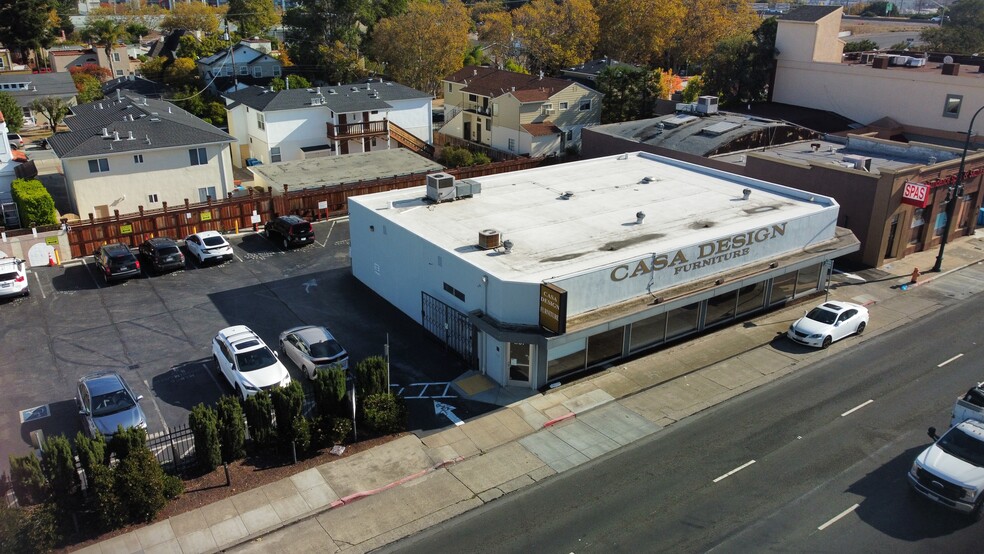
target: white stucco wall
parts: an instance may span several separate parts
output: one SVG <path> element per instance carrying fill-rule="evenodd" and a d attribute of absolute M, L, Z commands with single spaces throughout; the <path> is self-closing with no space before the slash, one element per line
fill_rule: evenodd
<path fill-rule="evenodd" d="M 406 100 L 390 100 L 386 102 L 394 107 L 386 114 L 390 120 L 427 143 L 431 143 L 433 136 L 433 122 L 430 98 L 415 98 Z"/>

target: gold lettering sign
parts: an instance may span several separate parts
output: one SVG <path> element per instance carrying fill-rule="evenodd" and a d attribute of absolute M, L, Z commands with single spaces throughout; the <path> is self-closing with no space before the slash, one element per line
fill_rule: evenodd
<path fill-rule="evenodd" d="M 557 334 L 562 334 L 566 332 L 567 303 L 567 291 L 554 285 L 547 283 L 541 283 L 540 290 L 539 323 L 542 328 Z"/>

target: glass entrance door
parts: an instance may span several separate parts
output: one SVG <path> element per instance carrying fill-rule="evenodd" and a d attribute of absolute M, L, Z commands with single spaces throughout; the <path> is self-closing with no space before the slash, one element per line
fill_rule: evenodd
<path fill-rule="evenodd" d="M 508 368 L 508 380 L 510 385 L 528 386 L 530 381 L 532 353 L 533 345 L 525 343 L 509 343 Z"/>

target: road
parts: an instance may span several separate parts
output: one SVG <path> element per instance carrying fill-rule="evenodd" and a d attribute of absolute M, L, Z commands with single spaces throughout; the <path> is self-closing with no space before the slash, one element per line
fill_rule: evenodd
<path fill-rule="evenodd" d="M 781 380 L 688 419 L 630 447 L 533 486 L 390 546 L 385 552 L 433 552 L 452 544 L 461 552 L 744 552 L 769 550 L 783 552 L 904 552 L 979 551 L 984 528 L 909 495 L 905 475 L 915 456 L 929 441 L 925 433 L 927 426 L 945 427 L 954 398 L 983 377 L 980 368 L 983 294 L 965 298 L 942 288 L 919 293 L 952 298 L 947 307 L 918 322 L 869 339 Z"/>

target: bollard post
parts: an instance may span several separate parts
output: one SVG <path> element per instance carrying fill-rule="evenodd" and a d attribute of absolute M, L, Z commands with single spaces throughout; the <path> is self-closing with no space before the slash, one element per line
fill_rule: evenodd
<path fill-rule="evenodd" d="M 920 272 L 918 268 L 914 268 L 911 276 L 911 280 L 910 283 L 912 284 L 916 284 L 920 275 Z"/>
<path fill-rule="evenodd" d="M 231 479 L 228 466 L 228 463 L 223 463 L 226 481 L 226 486 L 230 486 L 231 484 Z"/>
<path fill-rule="evenodd" d="M 296 466 L 297 460 L 296 445 L 296 441 L 292 441 L 292 448 L 293 462 Z"/>

